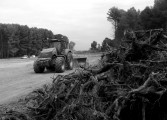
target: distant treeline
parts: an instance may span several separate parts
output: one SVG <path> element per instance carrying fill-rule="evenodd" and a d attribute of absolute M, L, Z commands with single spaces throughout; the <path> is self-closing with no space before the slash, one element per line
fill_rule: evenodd
<path fill-rule="evenodd" d="M 38 54 L 39 51 L 44 47 L 48 47 L 48 43 L 47 39 L 49 38 L 53 38 L 54 36 L 52 32 L 52 31 L 45 29 L 39 28 L 33 27 L 35 28 L 29 28 L 29 27 L 25 25 L 11 24 L 0 24 L 0 58 L 4 58 L 21 56 L 26 54 L 27 55 Z"/>

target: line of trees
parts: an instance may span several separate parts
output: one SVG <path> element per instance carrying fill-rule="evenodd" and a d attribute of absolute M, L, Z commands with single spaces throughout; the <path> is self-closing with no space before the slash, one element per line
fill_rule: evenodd
<path fill-rule="evenodd" d="M 155 0 L 154 2 L 154 6 L 150 7 L 147 7 L 142 11 L 137 10 L 133 7 L 129 9 L 126 11 L 122 9 L 115 7 L 110 8 L 107 14 L 107 19 L 110 23 L 111 22 L 114 27 L 114 31 L 115 31 L 114 35 L 115 35 L 113 40 L 106 38 L 103 41 L 102 46 L 102 50 L 105 51 L 106 45 L 108 45 L 112 47 L 114 46 L 118 46 L 120 44 L 124 34 L 124 31 L 129 30 L 137 30 L 146 29 L 144 30 L 152 29 L 156 29 L 163 28 L 166 32 L 167 28 L 167 0 Z"/>
<path fill-rule="evenodd" d="M 107 38 L 107 36 L 103 41 L 101 45 L 95 41 L 94 40 L 91 44 L 91 46 L 90 50 L 95 52 L 104 51 L 112 50 L 110 49 L 115 47 L 115 41 L 110 39 L 111 38 Z"/>
<path fill-rule="evenodd" d="M 0 58 L 4 58 L 20 56 L 27 54 L 26 55 L 38 54 L 38 53 L 42 48 L 47 47 L 49 46 L 47 39 L 49 38 L 53 38 L 54 36 L 52 32 L 52 31 L 45 29 L 38 28 L 34 27 L 35 28 L 29 28 L 29 27 L 25 25 L 11 24 L 0 24 Z"/>
<path fill-rule="evenodd" d="M 38 55 L 38 54 L 43 48 L 47 48 L 49 47 L 49 43 L 48 39 L 52 39 L 52 38 L 56 39 L 65 40 L 69 41 L 68 37 L 61 34 L 58 34 L 54 35 L 52 31 L 47 29 L 37 28 L 36 27 L 30 28 L 26 25 L 12 24 L 0 24 L 0 58 L 4 58 L 15 57 L 26 55 Z M 71 41 L 70 44 L 69 43 L 71 49 L 74 49 L 75 43 L 76 42 Z"/>
<path fill-rule="evenodd" d="M 101 51 L 101 45 L 99 44 L 95 41 L 94 40 L 91 44 L 91 46 L 90 50 L 93 51 Z"/>

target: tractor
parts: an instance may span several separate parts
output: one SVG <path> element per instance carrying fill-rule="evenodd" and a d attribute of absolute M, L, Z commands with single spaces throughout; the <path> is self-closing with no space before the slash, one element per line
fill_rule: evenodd
<path fill-rule="evenodd" d="M 69 49 L 69 42 L 65 41 L 66 40 L 50 39 L 49 42 L 49 48 L 45 49 L 42 50 L 39 55 L 37 59 L 37 60 L 34 61 L 34 66 L 33 64 L 34 72 L 37 73 L 43 73 L 45 69 L 45 68 L 50 71 L 54 71 L 58 73 L 61 73 L 65 71 L 66 69 L 71 70 L 73 69 L 73 57 L 72 50 Z"/>

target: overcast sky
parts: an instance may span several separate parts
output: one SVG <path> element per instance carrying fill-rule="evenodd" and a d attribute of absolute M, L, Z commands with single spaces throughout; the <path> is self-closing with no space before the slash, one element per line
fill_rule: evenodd
<path fill-rule="evenodd" d="M 74 41 L 76 43 L 75 50 L 86 50 L 90 48 L 91 41 L 96 41 L 101 44 L 105 37 L 112 38 L 112 27 L 111 23 L 107 21 L 107 13 L 109 9 L 114 6 L 118 7 L 118 8 L 126 10 L 132 7 L 142 10 L 147 6 L 153 6 L 155 0 L 0 0 L 0 23 L 16 23 L 22 25 L 27 25 L 31 27 L 45 28 L 51 30 L 55 34 L 62 34 L 68 37 L 70 41 Z"/>

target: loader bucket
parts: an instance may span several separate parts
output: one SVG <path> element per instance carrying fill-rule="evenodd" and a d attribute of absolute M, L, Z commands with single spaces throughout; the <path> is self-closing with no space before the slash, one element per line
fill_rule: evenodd
<path fill-rule="evenodd" d="M 86 64 L 86 62 L 87 58 L 85 57 L 81 57 L 79 58 L 74 58 L 74 67 L 76 67 L 85 66 Z"/>

